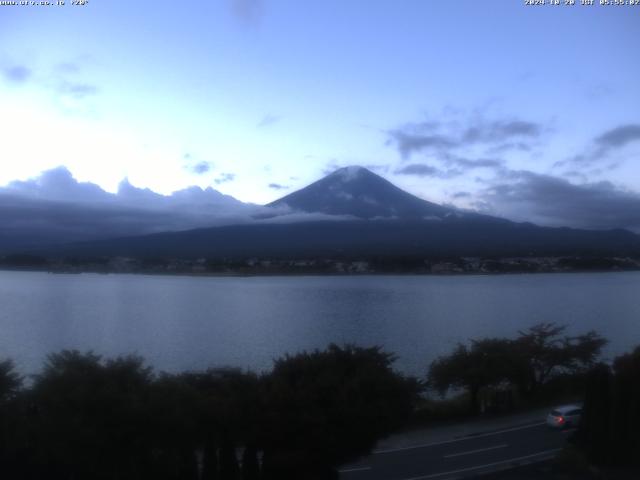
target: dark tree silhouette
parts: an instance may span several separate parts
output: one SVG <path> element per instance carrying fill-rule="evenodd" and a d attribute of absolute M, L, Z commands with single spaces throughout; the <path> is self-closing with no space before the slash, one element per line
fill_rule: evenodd
<path fill-rule="evenodd" d="M 514 377 L 518 368 L 517 356 L 514 351 L 513 344 L 510 340 L 495 338 L 484 339 L 472 341 L 470 347 L 459 343 L 452 353 L 446 356 L 438 357 L 430 366 L 428 374 L 428 386 L 438 391 L 443 395 L 452 388 L 461 388 L 467 390 L 470 401 L 469 405 L 471 413 L 477 413 L 479 409 L 479 393 L 481 388 L 499 384 Z"/>
<path fill-rule="evenodd" d="M 201 372 L 155 375 L 142 359 L 134 356 L 105 359 L 90 352 L 66 351 L 50 355 L 29 388 L 23 389 L 10 361 L 0 363 L 0 428 L 0 474 L 3 480 L 71 480 L 88 478 L 95 480 L 193 480 L 323 479 L 337 478 L 336 466 L 369 452 L 377 440 L 399 426 L 412 413 L 419 387 L 417 380 L 404 378 L 392 370 L 393 356 L 377 348 L 339 347 L 332 345 L 327 350 L 284 357 L 276 361 L 272 372 L 261 376 L 232 369 L 212 369 Z"/>
<path fill-rule="evenodd" d="M 23 379 L 15 370 L 15 366 L 12 360 L 6 359 L 8 360 L 0 361 L 0 405 L 14 397 L 19 391 L 22 386 Z"/>
<path fill-rule="evenodd" d="M 33 420 L 36 436 L 35 443 L 37 450 L 33 464 L 41 466 L 44 470 L 33 472 L 51 478 L 130 478 L 135 465 L 145 464 L 145 452 L 142 446 L 142 436 L 146 429 L 144 422 L 144 404 L 145 390 L 150 381 L 151 370 L 144 367 L 141 359 L 137 357 L 126 357 L 102 363 L 100 357 L 91 353 L 82 354 L 76 351 L 64 351 L 49 356 L 42 373 L 35 378 L 32 395 L 36 411 Z"/>
<path fill-rule="evenodd" d="M 20 446 L 24 444 L 24 439 L 18 438 L 18 415 L 17 406 L 15 401 L 22 388 L 23 379 L 15 370 L 14 362 L 10 360 L 5 360 L 0 362 L 0 477 L 2 477 L 3 473 L 8 474 L 20 468 L 20 462 L 17 461 L 20 454 Z"/>
<path fill-rule="evenodd" d="M 288 356 L 277 360 L 272 373 L 265 378 L 267 416 L 262 439 L 264 447 L 263 471 L 265 479 L 324 479 L 337 478 L 335 467 L 370 451 L 377 440 L 402 424 L 412 411 L 418 390 L 417 380 L 404 378 L 391 369 L 394 357 L 378 348 L 341 347 L 331 344 L 327 350 Z"/>
<path fill-rule="evenodd" d="M 470 398 L 470 411 L 476 414 L 479 410 L 479 394 L 482 388 L 498 386 L 504 382 L 518 387 L 519 392 L 526 396 L 536 395 L 539 387 L 549 382 L 555 375 L 562 374 L 576 375 L 585 373 L 596 361 L 606 340 L 593 331 L 573 337 L 562 335 L 566 328 L 552 323 L 542 323 L 520 332 L 518 337 L 514 340 L 503 338 L 489 338 L 471 341 L 469 346 L 458 344 L 451 354 L 439 357 L 430 365 L 427 385 L 443 394 L 453 388 L 460 388 L 466 390 Z"/>
<path fill-rule="evenodd" d="M 640 467 L 640 439 L 637 434 L 640 429 L 640 346 L 632 352 L 615 358 L 613 369 L 606 365 L 597 365 L 588 374 L 583 419 L 577 436 L 578 444 L 583 446 L 591 462 L 602 465 L 631 466 Z"/>
<path fill-rule="evenodd" d="M 598 364 L 589 371 L 586 378 L 586 388 L 582 419 L 578 436 L 587 447 L 587 453 L 590 459 L 598 463 L 606 462 L 610 455 L 609 446 L 609 433 L 611 426 L 612 375 L 611 368 L 605 364 Z"/>
<path fill-rule="evenodd" d="M 520 331 L 519 336 L 516 340 L 516 351 L 519 355 L 519 364 L 524 366 L 524 370 L 518 378 L 518 385 L 521 393 L 532 395 L 536 393 L 538 387 L 545 384 L 554 375 L 561 372 L 573 374 L 586 372 L 595 363 L 607 341 L 594 331 L 590 331 L 585 334 L 573 337 L 561 335 L 566 331 L 566 326 L 561 326 L 554 323 L 541 323 L 531 327 L 525 331 Z"/>
<path fill-rule="evenodd" d="M 228 480 L 239 478 L 240 469 L 236 455 L 236 447 L 244 447 L 243 462 L 243 470 L 253 471 L 252 465 L 257 468 L 257 441 L 260 428 L 264 402 L 261 395 L 259 378 L 254 374 L 228 368 L 224 369 L 217 368 L 201 372 L 191 372 L 183 374 L 179 377 L 197 391 L 199 396 L 198 416 L 200 429 L 198 436 L 203 447 L 205 478 L 217 478 Z"/>

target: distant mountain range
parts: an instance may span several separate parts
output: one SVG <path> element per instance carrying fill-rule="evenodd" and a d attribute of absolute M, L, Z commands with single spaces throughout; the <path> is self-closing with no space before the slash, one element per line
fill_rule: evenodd
<path fill-rule="evenodd" d="M 381 177 L 362 167 L 345 167 L 310 185 L 273 202 L 251 221 L 240 224 L 99 240 L 31 249 L 31 251 L 50 255 L 197 258 L 267 258 L 405 256 L 445 257 L 451 256 L 640 255 L 640 236 L 625 230 L 602 231 L 541 227 L 528 223 L 518 223 L 499 218 L 442 206 L 423 200 L 400 189 Z M 296 218 L 291 212 L 305 212 Z"/>

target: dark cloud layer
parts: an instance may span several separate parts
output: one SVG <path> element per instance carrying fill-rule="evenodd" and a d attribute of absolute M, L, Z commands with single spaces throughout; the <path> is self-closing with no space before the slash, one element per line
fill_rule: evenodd
<path fill-rule="evenodd" d="M 402 166 L 394 171 L 395 174 L 406 175 L 412 175 L 422 177 L 431 177 L 445 179 L 457 177 L 462 175 L 468 171 L 479 168 L 486 168 L 499 169 L 503 167 L 503 163 L 501 160 L 484 158 L 478 159 L 472 159 L 451 155 L 442 155 L 441 159 L 447 168 L 443 169 L 437 167 L 429 164 L 419 163 L 415 163 Z"/>
<path fill-rule="evenodd" d="M 408 123 L 398 128 L 388 131 L 388 143 L 395 145 L 401 155 L 405 160 L 413 154 L 425 151 L 443 153 L 450 153 L 454 150 L 475 146 L 479 146 L 496 151 L 503 151 L 511 149 L 526 150 L 531 148 L 530 143 L 539 139 L 543 134 L 545 130 L 544 126 L 538 123 L 515 118 L 503 119 L 489 119 L 482 115 L 476 115 L 460 118 L 450 122 L 429 120 L 421 122 Z"/>
<path fill-rule="evenodd" d="M 619 167 L 623 162 L 616 161 L 616 153 L 628 145 L 640 142 L 640 124 L 624 124 L 613 128 L 602 133 L 594 138 L 590 145 L 587 146 L 583 152 L 565 160 L 561 160 L 555 163 L 553 167 L 565 167 L 569 165 L 576 167 L 591 167 L 601 164 L 609 170 Z"/>
<path fill-rule="evenodd" d="M 596 144 L 609 148 L 620 148 L 632 142 L 640 141 L 640 124 L 628 124 L 619 126 L 608 131 L 597 137 L 595 140 Z"/>
<path fill-rule="evenodd" d="M 412 175 L 422 177 L 440 177 L 443 172 L 439 169 L 431 165 L 425 164 L 410 164 L 400 168 L 395 171 L 396 174 L 407 175 Z"/>
<path fill-rule="evenodd" d="M 538 138 L 543 132 L 542 126 L 533 122 L 520 120 L 508 120 L 488 121 L 482 120 L 473 125 L 469 126 L 464 132 L 461 139 L 465 143 L 499 143 L 507 141 L 515 137 L 524 138 Z"/>
<path fill-rule="evenodd" d="M 40 243 L 51 243 L 180 230 L 210 226 L 253 222 L 253 216 L 263 211 L 263 207 L 243 203 L 209 188 L 190 187 L 167 195 L 161 195 L 150 190 L 135 187 L 126 179 L 120 183 L 117 194 L 106 192 L 97 185 L 87 182 L 78 182 L 65 167 L 59 167 L 42 173 L 39 177 L 23 181 L 15 181 L 0 189 L 0 221 L 3 227 L 3 234 L 0 238 L 0 249 L 10 247 L 12 243 L 19 246 Z"/>
<path fill-rule="evenodd" d="M 564 179 L 526 171 L 511 172 L 504 175 L 502 179 L 484 191 L 479 197 L 481 204 L 488 208 L 490 213 L 498 214 L 507 218 L 530 221 L 544 225 L 602 229 L 624 228 L 640 232 L 640 194 L 621 189 L 608 182 L 602 182 L 576 185 Z"/>
<path fill-rule="evenodd" d="M 403 130 L 397 130 L 390 132 L 390 136 L 397 147 L 402 157 L 406 159 L 416 152 L 429 149 L 449 149 L 459 146 L 459 140 L 442 135 L 436 135 L 422 134 L 418 133 L 414 127 L 410 127 Z"/>
<path fill-rule="evenodd" d="M 502 160 L 495 158 L 483 158 L 473 159 L 456 155 L 446 154 L 441 157 L 445 164 L 465 172 L 473 169 L 482 168 L 489 168 L 498 169 L 503 167 L 504 163 Z"/>

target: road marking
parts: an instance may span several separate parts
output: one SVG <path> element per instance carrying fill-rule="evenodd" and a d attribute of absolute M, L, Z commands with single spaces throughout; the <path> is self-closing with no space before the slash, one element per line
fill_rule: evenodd
<path fill-rule="evenodd" d="M 503 464 L 508 464 L 513 462 L 517 462 L 544 455 L 548 455 L 563 450 L 560 448 L 540 452 L 533 454 L 510 459 L 467 468 L 432 474 L 416 477 L 407 478 L 402 480 L 423 480 L 457 474 L 486 468 Z"/>
<path fill-rule="evenodd" d="M 364 471 L 371 470 L 371 468 L 370 466 L 367 466 L 363 467 L 357 467 L 345 469 L 342 469 L 337 472 L 341 473 L 347 473 L 351 472 Z"/>
<path fill-rule="evenodd" d="M 470 435 L 460 438 L 453 439 L 445 441 L 420 444 L 411 446 L 388 449 L 376 450 L 372 452 L 372 455 L 380 454 L 384 454 L 408 450 L 430 447 L 432 446 L 448 444 L 463 441 L 471 440 L 484 437 L 530 428 L 541 426 L 546 424 L 546 422 L 541 422 L 524 426 L 516 427 L 511 428 L 499 431 L 475 435 Z"/>
<path fill-rule="evenodd" d="M 462 456 L 477 453 L 495 449 L 504 448 L 508 446 L 507 444 L 502 444 L 504 445 L 500 445 L 479 449 L 457 453 L 454 454 L 444 455 L 444 458 L 450 458 Z"/>

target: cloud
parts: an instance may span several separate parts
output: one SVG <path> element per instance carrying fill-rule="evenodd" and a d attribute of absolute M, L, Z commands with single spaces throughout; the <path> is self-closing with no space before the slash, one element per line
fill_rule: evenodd
<path fill-rule="evenodd" d="M 525 142 L 520 141 L 518 142 L 507 142 L 495 145 L 487 149 L 487 153 L 494 154 L 498 153 L 502 153 L 506 151 L 512 150 L 524 152 L 528 152 L 532 150 L 532 145 Z"/>
<path fill-rule="evenodd" d="M 80 72 L 81 68 L 80 64 L 77 62 L 70 61 L 66 62 L 62 62 L 58 63 L 55 67 L 56 72 L 63 75 L 70 74 L 75 74 Z"/>
<path fill-rule="evenodd" d="M 0 190 L 6 193 L 38 199 L 53 201 L 74 202 L 105 202 L 111 200 L 111 194 L 103 190 L 97 185 L 87 182 L 78 182 L 66 167 L 61 166 L 44 172 L 38 177 L 24 181 L 18 180 L 11 182 L 5 187 Z"/>
<path fill-rule="evenodd" d="M 590 100 L 599 100 L 610 97 L 614 93 L 614 89 L 608 84 L 602 83 L 593 85 L 586 89 L 585 96 Z"/>
<path fill-rule="evenodd" d="M 468 198 L 472 197 L 472 194 L 469 192 L 463 191 L 459 191 L 461 192 L 457 192 L 451 195 L 451 197 L 455 199 Z"/>
<path fill-rule="evenodd" d="M 27 248 L 29 245 L 57 243 L 189 229 L 204 227 L 253 222 L 256 215 L 271 210 L 260 206 L 242 203 L 211 188 L 190 187 L 167 195 L 162 195 L 145 188 L 137 188 L 126 179 L 120 183 L 117 193 L 109 193 L 93 183 L 77 181 L 64 166 L 43 172 L 36 178 L 12 182 L 4 187 L 0 187 L 0 221 L 3 226 L 3 233 L 0 237 L 0 247 L 3 251 Z"/>
<path fill-rule="evenodd" d="M 288 209 L 278 210 L 278 214 L 266 216 L 257 220 L 258 223 L 279 224 L 283 224 L 303 222 L 332 221 L 347 221 L 362 220 L 358 217 L 350 215 L 335 215 L 317 212 L 313 213 L 295 211 Z"/>
<path fill-rule="evenodd" d="M 464 171 L 466 171 L 478 168 L 486 168 L 499 169 L 504 166 L 504 160 L 493 158 L 486 158 L 472 159 L 455 155 L 446 154 L 441 156 L 442 160 L 448 165 Z"/>
<path fill-rule="evenodd" d="M 628 124 L 626 125 L 622 125 L 607 131 L 596 138 L 595 143 L 605 148 L 612 149 L 620 148 L 630 143 L 640 141 L 640 124 Z"/>
<path fill-rule="evenodd" d="M 442 154 L 450 153 L 455 150 L 477 146 L 494 151 L 503 151 L 512 149 L 529 150 L 532 143 L 538 141 L 547 129 L 542 124 L 531 121 L 514 118 L 491 119 L 477 112 L 472 115 L 466 115 L 460 111 L 449 109 L 442 115 L 452 119 L 448 120 L 427 120 L 420 122 L 411 122 L 387 132 L 388 138 L 387 144 L 394 144 L 403 159 L 408 159 L 412 154 L 427 151 Z"/>
<path fill-rule="evenodd" d="M 195 158 L 191 153 L 187 152 L 182 156 L 183 164 L 183 168 L 189 172 L 198 175 L 202 175 L 209 172 L 213 170 L 214 166 L 213 162 L 204 161 L 200 161 Z"/>
<path fill-rule="evenodd" d="M 217 177 L 219 178 L 214 179 L 214 183 L 218 185 L 221 184 L 232 181 L 235 179 L 236 175 L 232 173 L 222 173 Z"/>
<path fill-rule="evenodd" d="M 57 92 L 61 94 L 72 98 L 76 100 L 81 100 L 87 97 L 95 95 L 99 93 L 99 88 L 94 85 L 86 83 L 81 83 L 71 82 L 64 80 L 59 82 L 58 86 L 56 88 Z"/>
<path fill-rule="evenodd" d="M 410 164 L 399 168 L 395 170 L 395 174 L 420 176 L 421 177 L 432 177 L 446 179 L 457 177 L 472 169 L 482 168 L 503 169 L 503 164 L 502 160 L 485 158 L 477 159 L 470 159 L 448 154 L 444 154 L 439 157 L 447 167 L 445 170 L 428 164 Z"/>
<path fill-rule="evenodd" d="M 422 177 L 440 177 L 443 172 L 437 168 L 430 165 L 424 164 L 410 164 L 398 169 L 394 172 L 395 174 L 406 175 L 412 175 Z"/>
<path fill-rule="evenodd" d="M 272 189 L 279 190 L 289 189 L 291 187 L 284 185 L 283 185 L 276 183 L 270 183 L 269 182 L 268 187 Z"/>
<path fill-rule="evenodd" d="M 498 181 L 480 193 L 478 199 L 488 212 L 516 220 L 524 220 L 550 226 L 565 226 L 600 229 L 624 228 L 640 232 L 640 194 L 619 188 L 609 182 L 574 184 L 565 179 L 526 171 L 509 171 Z"/>
<path fill-rule="evenodd" d="M 158 209 L 175 209 L 187 205 L 194 208 L 228 205 L 238 205 L 242 203 L 209 187 L 203 190 L 199 187 L 192 187 L 174 192 L 170 195 L 161 195 L 147 188 L 139 188 L 134 186 L 126 178 L 121 181 L 115 194 L 107 192 L 97 185 L 90 182 L 81 182 L 75 179 L 69 170 L 64 165 L 43 172 L 37 177 L 26 180 L 18 180 L 10 182 L 6 187 L 0 187 L 0 193 L 11 195 L 16 197 L 81 205 L 94 204 L 112 204 L 127 207 Z"/>
<path fill-rule="evenodd" d="M 519 120 L 506 120 L 488 121 L 484 119 L 480 119 L 466 129 L 462 135 L 462 143 L 502 143 L 515 137 L 524 138 L 537 138 L 542 134 L 543 130 L 542 126 L 534 122 Z"/>
<path fill-rule="evenodd" d="M 258 128 L 262 128 L 270 126 L 276 124 L 282 119 L 278 116 L 276 116 L 271 114 L 267 114 L 258 122 L 257 126 Z"/>
<path fill-rule="evenodd" d="M 259 23 L 263 15 L 264 7 L 262 0 L 230 0 L 230 4 L 232 13 L 237 20 L 243 24 L 255 26 Z"/>
<path fill-rule="evenodd" d="M 563 167 L 570 165 L 583 167 L 601 163 L 610 162 L 606 165 L 608 170 L 615 169 L 623 163 L 619 161 L 612 161 L 612 157 L 619 151 L 631 144 L 640 142 L 640 124 L 624 124 L 608 130 L 597 136 L 593 140 L 590 145 L 586 147 L 584 151 L 567 159 L 558 161 L 554 163 L 554 167 Z"/>
<path fill-rule="evenodd" d="M 416 126 L 408 126 L 403 129 L 394 130 L 389 132 L 391 142 L 395 143 L 403 159 L 409 158 L 413 153 L 429 149 L 450 149 L 458 146 L 459 142 L 452 138 L 442 135 L 421 134 Z"/>
<path fill-rule="evenodd" d="M 32 75 L 32 71 L 28 67 L 21 65 L 16 65 L 2 68 L 2 73 L 5 79 L 11 83 L 18 84 L 24 84 L 30 79 Z"/>
<path fill-rule="evenodd" d="M 198 175 L 201 175 L 206 173 L 210 171 L 214 167 L 210 163 L 205 161 L 201 161 L 190 167 L 190 170 L 194 173 Z"/>

